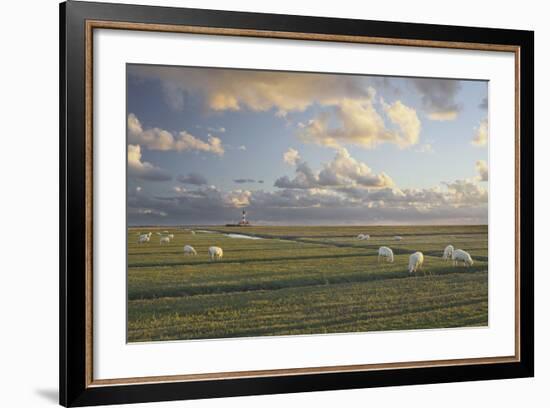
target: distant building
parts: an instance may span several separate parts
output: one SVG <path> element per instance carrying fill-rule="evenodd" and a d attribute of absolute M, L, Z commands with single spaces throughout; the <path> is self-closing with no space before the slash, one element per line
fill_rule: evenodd
<path fill-rule="evenodd" d="M 241 226 L 251 226 L 250 222 L 247 219 L 247 214 L 245 210 L 243 210 L 241 215 L 241 219 L 238 223 L 234 224 L 226 224 L 226 226 L 230 226 L 234 227 Z"/>
<path fill-rule="evenodd" d="M 240 222 L 239 223 L 240 226 L 250 225 L 249 221 L 246 218 L 246 212 L 244 209 L 242 212 L 242 217 Z"/>

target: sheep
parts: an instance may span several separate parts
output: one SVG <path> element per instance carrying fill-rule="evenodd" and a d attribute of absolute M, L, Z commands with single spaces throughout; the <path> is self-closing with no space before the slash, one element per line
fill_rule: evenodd
<path fill-rule="evenodd" d="M 174 239 L 174 234 L 168 234 L 168 236 L 170 239 Z"/>
<path fill-rule="evenodd" d="M 463 250 L 459 249 L 458 249 L 454 251 L 453 251 L 452 255 L 453 265 L 455 266 L 459 263 L 457 262 L 462 262 L 464 266 L 472 266 L 474 263 L 469 253 Z"/>
<path fill-rule="evenodd" d="M 161 246 L 164 242 L 165 243 L 169 244 L 170 242 L 170 237 L 168 236 L 161 236 L 160 241 Z"/>
<path fill-rule="evenodd" d="M 402 239 L 402 237 L 400 236 L 394 236 L 394 240 L 399 241 L 403 240 Z"/>
<path fill-rule="evenodd" d="M 364 235 L 363 234 L 359 234 L 357 237 L 358 240 L 363 240 L 364 239 Z"/>
<path fill-rule="evenodd" d="M 197 255 L 197 253 L 195 249 L 191 246 L 189 245 L 185 245 L 183 249 L 184 255 Z"/>
<path fill-rule="evenodd" d="M 381 257 L 391 263 L 393 263 L 394 259 L 394 255 L 392 250 L 389 247 L 383 246 L 379 248 L 378 253 L 378 261 L 379 263 Z"/>
<path fill-rule="evenodd" d="M 149 242 L 152 234 L 151 232 L 144 234 L 140 234 L 138 239 L 138 243 L 140 244 L 142 243 Z"/>
<path fill-rule="evenodd" d="M 449 245 L 445 247 L 443 254 L 443 260 L 448 261 L 446 260 L 452 259 L 454 250 L 454 247 L 451 245 Z"/>
<path fill-rule="evenodd" d="M 410 274 L 415 273 L 416 273 L 418 269 L 421 269 L 424 261 L 424 256 L 422 252 L 416 252 L 412 254 L 411 254 L 409 258 L 409 261 L 408 270 Z"/>
<path fill-rule="evenodd" d="M 370 239 L 370 235 L 366 234 L 359 234 L 357 237 L 358 240 L 366 240 Z"/>
<path fill-rule="evenodd" d="M 209 248 L 208 252 L 211 260 L 220 259 L 223 257 L 223 252 L 222 248 L 214 246 L 213 246 Z"/>

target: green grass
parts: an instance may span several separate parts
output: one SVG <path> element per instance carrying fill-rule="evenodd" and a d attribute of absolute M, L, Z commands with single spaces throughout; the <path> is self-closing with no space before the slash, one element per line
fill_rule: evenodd
<path fill-rule="evenodd" d="M 188 230 L 164 227 L 157 229 L 128 229 L 128 340 L 132 342 L 147 341 L 347 332 L 485 326 L 488 320 L 487 226 L 410 227 L 204 227 L 217 233 L 192 233 Z M 454 267 L 440 258 L 447 243 L 469 251 L 476 262 L 472 268 Z M 153 235 L 149 244 L 137 244 L 137 232 L 168 230 L 176 236 L 170 244 L 160 245 L 158 236 Z M 411 277 L 407 271 L 408 255 L 417 250 L 425 253 L 424 272 Z M 394 264 L 377 262 L 377 250 L 380 245 L 390 246 L 396 255 Z M 224 260 L 212 262 L 208 259 L 207 250 L 214 244 L 224 249 Z M 265 238 L 260 240 L 229 238 L 221 232 L 241 233 Z M 182 255 L 185 243 L 194 246 L 198 253 L 195 257 Z M 372 239 L 359 242 L 355 237 L 360 233 L 369 233 Z M 394 235 L 402 235 L 403 241 L 394 241 Z"/>

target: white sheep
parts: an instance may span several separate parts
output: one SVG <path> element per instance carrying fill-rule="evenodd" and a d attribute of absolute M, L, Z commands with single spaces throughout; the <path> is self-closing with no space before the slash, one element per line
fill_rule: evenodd
<path fill-rule="evenodd" d="M 197 253 L 195 249 L 193 247 L 189 245 L 185 245 L 183 249 L 184 255 L 197 255 Z"/>
<path fill-rule="evenodd" d="M 443 254 L 443 259 L 446 261 L 452 258 L 454 250 L 454 247 L 451 245 L 449 245 L 445 247 Z"/>
<path fill-rule="evenodd" d="M 397 241 L 401 241 L 402 239 L 402 237 L 400 236 L 394 236 L 394 239 Z"/>
<path fill-rule="evenodd" d="M 223 252 L 222 248 L 214 246 L 213 246 L 209 248 L 208 252 L 211 260 L 220 259 L 223 257 Z"/>
<path fill-rule="evenodd" d="M 418 269 L 421 269 L 424 261 L 424 256 L 422 252 L 416 252 L 412 254 L 411 254 L 409 258 L 409 262 L 408 269 L 409 273 L 416 273 Z"/>
<path fill-rule="evenodd" d="M 168 236 L 170 239 L 174 239 L 174 234 L 168 234 Z"/>
<path fill-rule="evenodd" d="M 149 242 L 152 234 L 151 232 L 144 234 L 140 234 L 138 239 L 138 243 L 140 244 L 142 243 Z"/>
<path fill-rule="evenodd" d="M 394 255 L 392 250 L 389 247 L 383 246 L 379 248 L 378 253 L 378 261 L 379 263 L 381 257 L 387 261 L 391 263 L 393 263 L 394 259 Z"/>
<path fill-rule="evenodd" d="M 472 266 L 474 263 L 469 253 L 463 250 L 459 249 L 453 251 L 452 255 L 453 265 L 457 266 L 458 262 L 462 262 L 464 266 Z"/>
<path fill-rule="evenodd" d="M 165 243 L 169 244 L 170 242 L 170 238 L 171 237 L 167 236 L 162 235 L 160 239 L 160 244 L 163 245 L 161 244 Z"/>
<path fill-rule="evenodd" d="M 370 235 L 366 234 L 359 234 L 357 237 L 357 239 L 362 240 L 366 240 L 370 239 Z"/>

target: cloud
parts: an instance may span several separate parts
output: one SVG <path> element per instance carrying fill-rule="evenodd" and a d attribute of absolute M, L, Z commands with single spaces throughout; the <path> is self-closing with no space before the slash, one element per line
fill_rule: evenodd
<path fill-rule="evenodd" d="M 216 111 L 248 109 L 254 111 L 267 111 L 274 109 L 279 117 L 284 117 L 288 112 L 297 111 L 303 111 L 315 103 L 326 105 L 334 104 L 335 100 L 345 98 L 365 97 L 368 92 L 361 77 L 349 75 L 332 75 L 294 72 L 256 71 L 248 70 L 233 70 L 209 68 L 155 67 L 141 65 L 129 67 L 130 74 L 140 78 L 159 79 L 184 92 L 194 92 L 204 94 L 206 105 L 211 109 Z"/>
<path fill-rule="evenodd" d="M 230 192 L 222 195 L 225 204 L 235 208 L 240 208 L 248 206 L 250 203 L 250 198 L 252 194 L 250 191 L 242 190 L 234 190 Z"/>
<path fill-rule="evenodd" d="M 183 187 L 178 186 L 174 186 L 173 185 L 172 190 L 177 193 L 182 193 L 186 191 L 188 191 Z"/>
<path fill-rule="evenodd" d="M 181 131 L 176 141 L 174 146 L 176 151 L 187 151 L 185 150 L 194 151 L 192 150 L 198 151 L 209 152 L 221 156 L 225 153 L 220 139 L 211 135 L 208 135 L 208 142 L 205 142 L 184 131 Z"/>
<path fill-rule="evenodd" d="M 238 147 L 238 150 L 245 151 L 247 150 L 246 146 L 244 145 L 242 145 Z"/>
<path fill-rule="evenodd" d="M 478 107 L 483 110 L 487 110 L 488 108 L 488 97 L 483 97 Z"/>
<path fill-rule="evenodd" d="M 167 181 L 172 179 L 172 176 L 166 171 L 148 162 L 142 161 L 141 145 L 136 145 L 128 144 L 128 175 L 136 179 L 151 181 Z"/>
<path fill-rule="evenodd" d="M 384 105 L 384 112 L 378 113 L 374 103 L 376 92 L 370 83 L 386 87 L 386 82 L 363 76 L 284 72 L 171 67 L 151 67 L 145 66 L 131 66 L 130 74 L 138 77 L 159 79 L 180 88 L 182 92 L 191 92 L 200 95 L 209 109 L 215 111 L 235 111 L 248 110 L 256 112 L 273 111 L 276 117 L 286 118 L 290 112 L 303 112 L 312 107 L 321 107 L 321 113 L 304 123 L 298 133 L 304 140 L 330 147 L 339 147 L 347 143 L 366 148 L 372 148 L 382 143 L 393 143 L 401 147 L 406 147 L 417 143 L 420 130 L 420 121 L 415 110 L 399 101 Z M 432 102 L 438 97 L 431 92 L 424 97 L 428 102 Z M 390 128 L 386 128 L 385 118 L 391 123 Z M 427 93 L 431 86 L 421 85 Z M 443 115 L 442 110 L 433 114 Z M 446 84 L 454 81 L 442 81 Z"/>
<path fill-rule="evenodd" d="M 450 224 L 487 223 L 487 191 L 478 185 L 475 180 L 464 179 L 446 183 L 435 187 L 419 189 L 400 189 L 396 187 L 376 189 L 362 187 L 357 185 L 344 188 L 320 187 L 308 189 L 279 189 L 272 191 L 258 190 L 254 191 L 242 190 L 221 191 L 211 186 L 186 191 L 173 196 L 151 196 L 142 194 L 128 197 L 129 211 L 129 222 L 133 225 L 142 225 L 148 222 L 188 224 L 221 224 L 238 221 L 240 217 L 240 209 L 246 207 L 249 217 L 254 224 L 264 223 L 285 225 L 300 224 L 315 224 L 319 225 L 336 224 L 400 224 L 405 223 L 418 224 L 441 223 Z M 144 214 L 142 209 L 148 209 L 152 211 Z M 161 218 L 161 213 L 166 215 Z"/>
<path fill-rule="evenodd" d="M 482 160 L 478 160 L 476 163 L 476 169 L 478 173 L 478 177 L 480 181 L 488 181 L 488 166 L 486 161 Z"/>
<path fill-rule="evenodd" d="M 298 151 L 291 147 L 283 154 L 283 161 L 288 164 L 292 166 L 295 166 L 297 162 L 301 159 L 300 155 Z"/>
<path fill-rule="evenodd" d="M 338 149 L 344 142 L 366 148 L 373 148 L 382 143 L 392 143 L 402 148 L 418 143 L 421 125 L 415 110 L 405 105 L 401 101 L 397 101 L 392 104 L 383 103 L 383 109 L 390 122 L 394 125 L 394 129 L 387 128 L 383 118 L 376 110 L 373 103 L 374 91 L 372 90 L 370 99 L 343 99 L 333 106 L 334 115 L 325 111 L 305 124 L 300 124 L 299 136 L 302 140 Z"/>
<path fill-rule="evenodd" d="M 418 142 L 418 137 L 420 132 L 421 124 L 415 110 L 405 105 L 399 101 L 397 101 L 390 105 L 383 103 L 385 113 L 389 118 L 392 123 L 398 127 L 400 131 L 400 135 L 396 137 L 395 143 L 400 146 L 403 147 L 415 144 Z"/>
<path fill-rule="evenodd" d="M 479 126 L 475 129 L 474 137 L 472 141 L 472 144 L 479 147 L 486 146 L 488 141 L 488 121 L 489 120 L 485 119 L 480 122 Z"/>
<path fill-rule="evenodd" d="M 149 150 L 170 151 L 176 151 L 180 152 L 187 151 L 200 151 L 212 153 L 221 156 L 224 154 L 224 149 L 220 139 L 209 134 L 206 142 L 194 136 L 186 131 L 180 131 L 175 137 L 171 132 L 156 127 L 144 130 L 140 121 L 132 112 L 128 116 L 128 139 L 130 143 L 137 144 L 147 147 Z"/>
<path fill-rule="evenodd" d="M 241 184 L 250 183 L 258 183 L 263 184 L 264 181 L 263 180 L 245 179 L 237 179 L 233 180 L 233 183 Z"/>
<path fill-rule="evenodd" d="M 460 104 L 456 102 L 457 95 L 461 88 L 460 82 L 456 80 L 424 78 L 416 78 L 411 80 L 420 94 L 423 106 L 427 113 L 428 118 L 432 120 L 440 121 L 455 120 L 462 108 Z"/>
<path fill-rule="evenodd" d="M 417 147 L 415 151 L 419 153 L 435 153 L 435 151 L 433 147 L 430 143 L 426 143 L 421 145 L 420 145 Z"/>
<path fill-rule="evenodd" d="M 360 162 L 353 158 L 345 148 L 341 148 L 337 152 L 333 160 L 323 165 L 322 171 L 317 172 L 313 171 L 307 163 L 299 160 L 296 164 L 295 176 L 291 179 L 287 176 L 280 177 L 276 180 L 274 185 L 279 188 L 292 189 L 305 189 L 320 188 L 329 186 L 334 187 L 343 187 L 353 185 L 378 188 L 393 186 L 394 184 L 393 180 L 385 173 L 376 174 L 364 163 Z"/>
<path fill-rule="evenodd" d="M 190 173 L 186 175 L 180 175 L 177 177 L 177 181 L 184 184 L 199 185 L 204 185 L 208 184 L 208 182 L 206 178 L 200 174 L 196 173 Z"/>
<path fill-rule="evenodd" d="M 473 181 L 466 179 L 461 180 L 457 180 L 453 182 L 444 183 L 447 187 L 452 199 L 452 203 L 456 205 L 468 205 L 484 203 L 488 203 L 488 195 L 487 190 L 483 188 Z"/>
<path fill-rule="evenodd" d="M 206 129 L 210 132 L 219 133 L 225 133 L 226 131 L 227 130 L 223 127 L 209 127 Z"/>

